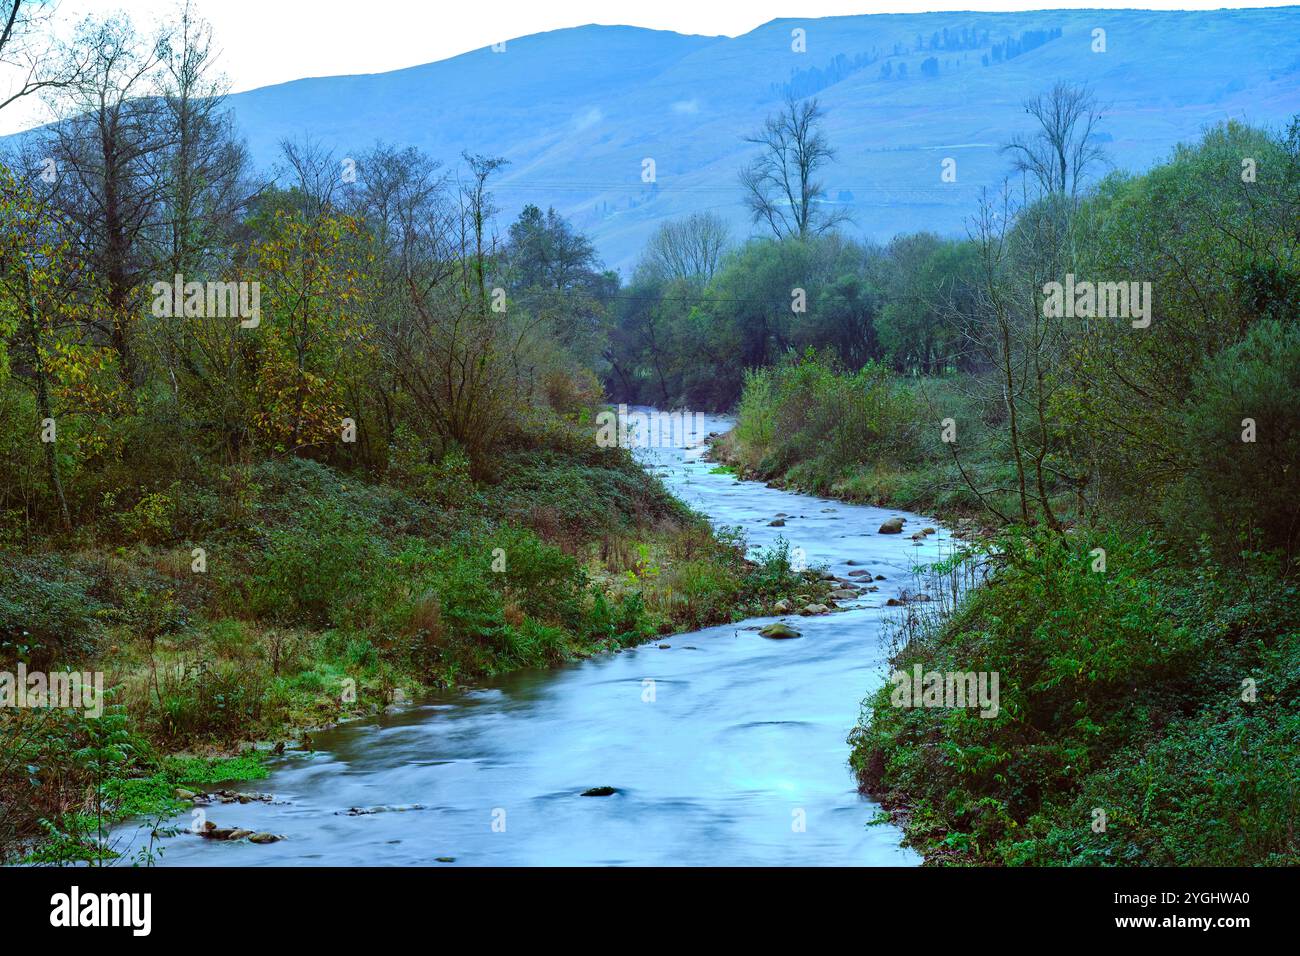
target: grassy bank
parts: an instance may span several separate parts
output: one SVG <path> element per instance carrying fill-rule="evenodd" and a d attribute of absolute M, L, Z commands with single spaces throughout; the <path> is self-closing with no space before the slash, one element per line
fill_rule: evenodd
<path fill-rule="evenodd" d="M 781 366 L 748 373 L 735 428 L 713 443 L 711 456 L 745 478 L 856 503 L 890 507 L 931 514 L 971 535 L 996 526 L 991 513 L 971 486 L 1008 486 L 1013 483 L 1009 467 L 1000 454 L 997 413 L 987 414 L 957 378 L 904 378 L 881 366 L 869 365 L 855 372 L 845 372 L 830 358 L 811 353 Z M 948 416 L 963 423 L 961 460 L 956 459 L 944 442 L 939 420 Z M 1010 492 L 993 491 L 987 497 L 1005 510 L 1013 508 Z"/>
<path fill-rule="evenodd" d="M 111 705 L 98 720 L 63 711 L 2 709 L 6 743 L 0 750 L 0 846 L 11 860 L 33 850 L 39 861 L 100 858 L 98 838 L 107 825 L 128 815 L 161 816 L 178 808 L 173 789 L 258 776 L 258 758 L 228 758 L 258 741 L 284 741 L 349 717 L 369 714 L 433 689 L 464 686 L 517 668 L 547 666 L 760 612 L 794 591 L 821 587 L 791 570 L 783 548 L 748 562 L 739 534 L 716 534 L 619 449 L 598 449 L 586 428 L 556 425 L 539 437 L 511 444 L 492 480 L 475 480 L 454 462 L 393 471 L 385 483 L 341 472 L 320 462 L 294 458 L 205 471 L 182 498 L 163 489 L 65 538 L 0 552 L 0 653 L 35 670 L 103 671 Z"/>

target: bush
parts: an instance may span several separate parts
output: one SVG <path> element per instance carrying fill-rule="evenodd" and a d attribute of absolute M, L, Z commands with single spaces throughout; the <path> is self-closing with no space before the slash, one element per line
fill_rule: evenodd
<path fill-rule="evenodd" d="M 380 540 L 369 523 L 333 502 L 324 502 L 305 512 L 298 527 L 269 531 L 266 551 L 256 558 L 249 583 L 250 603 L 255 614 L 286 624 L 323 627 L 343 624 L 366 612 L 376 565 L 381 557 Z"/>
<path fill-rule="evenodd" d="M 811 350 L 776 367 L 748 373 L 738 412 L 735 439 L 746 464 L 763 475 L 784 475 L 798 486 L 824 493 L 833 483 L 862 465 L 884 461 L 898 462 L 910 457 L 921 418 L 918 402 L 887 367 L 870 363 L 854 373 L 845 372 L 834 362 Z"/>
<path fill-rule="evenodd" d="M 0 660 L 25 660 L 32 669 L 46 669 L 57 663 L 72 663 L 81 659 L 93 646 L 97 617 L 105 606 L 91 594 L 95 583 L 90 576 L 53 559 L 28 559 L 0 558 Z"/>
<path fill-rule="evenodd" d="M 1254 324 L 1244 340 L 1207 361 L 1197 377 L 1183 416 L 1188 475 L 1166 510 L 1168 523 L 1192 539 L 1202 533 L 1211 533 L 1225 554 L 1245 545 L 1295 555 L 1300 547 L 1300 358 L 1300 325 L 1268 320 Z M 1244 419 L 1254 420 L 1254 441 L 1243 441 Z"/>

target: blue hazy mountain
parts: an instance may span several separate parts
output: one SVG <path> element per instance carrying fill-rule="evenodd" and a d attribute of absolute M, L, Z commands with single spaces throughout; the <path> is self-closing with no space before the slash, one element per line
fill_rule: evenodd
<path fill-rule="evenodd" d="M 584 26 L 509 40 L 501 53 L 486 48 L 434 63 L 384 74 L 304 79 L 231 96 L 230 103 L 258 164 L 273 163 L 280 140 L 309 134 L 345 157 L 379 142 L 418 146 L 451 166 L 463 149 L 510 159 L 494 190 L 504 217 L 511 217 L 527 202 L 553 206 L 592 236 L 608 264 L 627 269 L 657 222 L 697 210 L 713 210 L 732 220 L 737 238 L 751 233 L 735 175 L 755 149 L 742 141 L 789 93 L 818 96 L 827 111 L 826 131 L 839 156 L 825 177 L 826 199 L 848 208 L 859 231 L 877 239 L 920 228 L 961 234 L 982 186 L 997 186 L 1010 170 L 998 146 L 1030 124 L 1021 103 L 1061 79 L 1090 85 L 1106 108 L 1101 135 L 1112 166 L 1138 171 L 1222 117 L 1279 127 L 1300 111 L 1300 7 L 1198 12 L 1054 11 L 996 14 L 966 12 L 776 20 L 737 38 L 689 36 L 629 27 Z M 956 159 L 956 183 L 941 182 L 942 160 Z M 645 159 L 654 159 L 655 183 L 642 181 Z M 1104 52 L 1095 52 L 1097 30 L 1104 30 Z"/>

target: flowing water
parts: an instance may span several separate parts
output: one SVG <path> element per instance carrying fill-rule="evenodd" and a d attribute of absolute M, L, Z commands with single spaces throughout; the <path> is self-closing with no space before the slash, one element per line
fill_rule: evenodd
<path fill-rule="evenodd" d="M 900 833 L 891 825 L 868 825 L 879 808 L 856 792 L 844 739 L 858 717 L 860 701 L 886 677 L 885 600 L 911 583 L 911 569 L 952 549 L 947 530 L 915 543 L 908 534 L 932 522 L 894 510 L 843 504 L 715 474 L 698 449 L 649 449 L 637 453 L 674 493 L 721 525 L 742 526 L 754 546 L 769 547 L 780 535 L 840 576 L 859 567 L 886 578 L 843 613 L 787 619 L 803 633 L 800 640 L 768 640 L 756 633 L 766 618 L 701 630 L 557 668 L 516 672 L 471 691 L 442 694 L 421 704 L 316 734 L 314 753 L 289 753 L 273 762 L 270 779 L 235 786 L 274 794 L 275 803 L 215 804 L 205 812 L 216 825 L 282 834 L 284 841 L 269 845 L 205 840 L 186 832 L 163 841 L 160 865 L 915 865 L 917 854 L 899 847 Z M 893 514 L 909 517 L 904 535 L 879 535 L 878 525 Z M 611 797 L 583 797 L 581 792 L 602 785 L 618 789 Z M 707 430 L 722 431 L 731 423 L 709 418 Z M 783 528 L 768 525 L 780 511 L 789 515 Z M 143 831 L 119 834 L 134 843 Z"/>

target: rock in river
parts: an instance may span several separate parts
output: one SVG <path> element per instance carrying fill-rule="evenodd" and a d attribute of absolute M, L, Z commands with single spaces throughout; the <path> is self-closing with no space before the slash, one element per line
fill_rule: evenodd
<path fill-rule="evenodd" d="M 788 639 L 797 638 L 802 636 L 798 630 L 783 622 L 775 622 L 762 628 L 759 633 L 765 637 L 773 639 Z"/>
<path fill-rule="evenodd" d="M 903 528 L 904 519 L 900 517 L 894 517 L 885 521 L 879 528 L 879 534 L 897 534 L 902 532 Z"/>
<path fill-rule="evenodd" d="M 617 793 L 617 789 L 611 786 L 605 785 L 591 788 L 583 792 L 581 795 L 587 797 L 600 797 L 613 795 Z"/>

